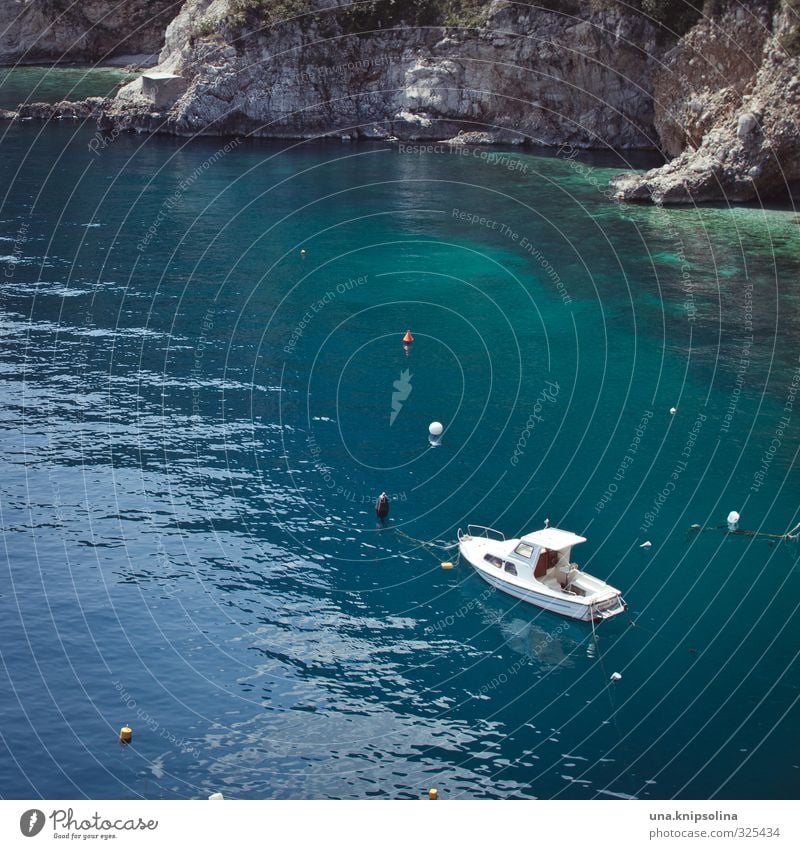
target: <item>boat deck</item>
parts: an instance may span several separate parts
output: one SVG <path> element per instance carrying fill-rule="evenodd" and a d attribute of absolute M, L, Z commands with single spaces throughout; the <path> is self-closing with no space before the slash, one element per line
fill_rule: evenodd
<path fill-rule="evenodd" d="M 539 583 L 552 590 L 558 592 L 563 592 L 563 589 L 555 576 L 554 575 L 547 574 L 537 579 Z"/>

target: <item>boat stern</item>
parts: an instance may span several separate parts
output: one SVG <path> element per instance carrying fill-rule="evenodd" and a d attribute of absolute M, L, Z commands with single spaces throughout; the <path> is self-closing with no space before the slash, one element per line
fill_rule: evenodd
<path fill-rule="evenodd" d="M 624 600 L 620 592 L 615 590 L 613 595 L 608 598 L 599 600 L 592 603 L 591 607 L 592 617 L 593 621 L 598 622 L 615 617 L 627 611 L 628 605 Z"/>

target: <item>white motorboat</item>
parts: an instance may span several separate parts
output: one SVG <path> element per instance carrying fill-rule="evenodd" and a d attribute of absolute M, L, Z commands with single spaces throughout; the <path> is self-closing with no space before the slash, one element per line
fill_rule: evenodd
<path fill-rule="evenodd" d="M 601 580 L 580 570 L 570 559 L 573 546 L 587 541 L 584 537 L 557 528 L 547 527 L 519 538 L 506 539 L 502 533 L 494 529 L 476 525 L 469 525 L 466 534 L 459 528 L 458 535 L 460 553 L 490 585 L 516 598 L 561 615 L 577 620 L 599 622 L 624 612 L 627 608 L 620 591 Z"/>

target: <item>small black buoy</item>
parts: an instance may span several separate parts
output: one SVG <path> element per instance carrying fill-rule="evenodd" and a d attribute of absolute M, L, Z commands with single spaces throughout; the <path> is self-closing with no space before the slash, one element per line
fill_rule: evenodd
<path fill-rule="evenodd" d="M 383 523 L 388 516 L 389 512 L 389 499 L 386 493 L 382 492 L 376 501 L 375 510 L 378 519 Z"/>

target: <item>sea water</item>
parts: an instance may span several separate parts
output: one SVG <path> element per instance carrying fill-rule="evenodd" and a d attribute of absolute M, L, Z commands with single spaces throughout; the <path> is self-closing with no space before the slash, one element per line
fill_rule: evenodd
<path fill-rule="evenodd" d="M 113 95 L 120 86 L 136 77 L 122 69 L 108 67 L 54 66 L 19 66 L 15 67 L 0 67 L 0 109 L 14 110 L 21 102 L 40 102 L 55 103 L 63 100 L 78 101 L 90 97 L 105 97 Z"/>
<path fill-rule="evenodd" d="M 232 798 L 418 798 L 435 785 L 443 798 L 792 798 L 800 788 L 800 759 L 787 741 L 798 725 L 798 543 L 720 530 L 734 508 L 742 529 L 780 535 L 798 522 L 798 220 L 791 208 L 719 207 L 665 209 L 617 204 L 604 187 L 623 167 L 648 167 L 654 159 L 561 151 L 510 151 L 115 135 L 102 144 L 77 122 L 73 125 L 3 127 L 0 232 L 2 483 L 0 796 L 198 798 L 220 789 Z M 561 619 L 491 590 L 464 562 L 444 571 L 459 527 L 478 522 L 517 536 L 547 521 L 587 537 L 572 559 L 622 590 L 630 611 L 596 628 Z M 372 506 L 382 489 L 392 497 L 389 520 L 379 527 Z M 434 419 L 446 428 L 438 448 L 427 440 Z M 134 728 L 130 747 L 116 743 L 124 723 Z"/>

